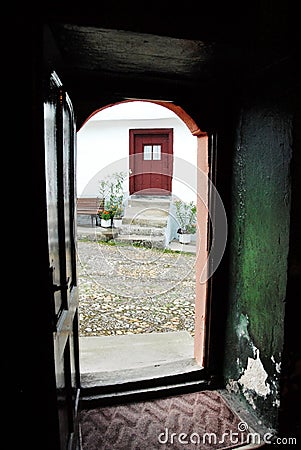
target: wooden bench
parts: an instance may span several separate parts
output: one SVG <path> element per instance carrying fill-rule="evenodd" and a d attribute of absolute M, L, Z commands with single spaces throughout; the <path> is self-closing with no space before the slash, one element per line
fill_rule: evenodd
<path fill-rule="evenodd" d="M 95 219 L 95 225 L 97 225 L 97 214 L 99 210 L 101 201 L 100 198 L 94 197 L 79 197 L 77 200 L 77 214 L 80 215 L 89 215 L 91 218 L 91 224 L 93 228 L 93 222 Z"/>

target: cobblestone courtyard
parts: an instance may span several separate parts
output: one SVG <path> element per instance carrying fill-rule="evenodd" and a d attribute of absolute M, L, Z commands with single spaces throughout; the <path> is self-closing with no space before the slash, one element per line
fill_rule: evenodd
<path fill-rule="evenodd" d="M 194 336 L 195 268 L 195 254 L 137 247 L 130 245 L 113 245 L 91 241 L 78 240 L 79 322 L 80 336 L 92 336 L 115 335 L 158 332 L 187 331 Z"/>

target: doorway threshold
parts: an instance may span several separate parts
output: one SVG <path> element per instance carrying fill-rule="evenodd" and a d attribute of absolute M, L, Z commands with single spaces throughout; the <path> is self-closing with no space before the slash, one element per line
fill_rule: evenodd
<path fill-rule="evenodd" d="M 85 337 L 80 337 L 79 342 L 80 367 L 81 371 L 81 389 L 80 404 L 82 408 L 92 407 L 100 405 L 124 402 L 145 398 L 152 398 L 163 395 L 171 395 L 178 391 L 185 392 L 208 388 L 210 384 L 205 378 L 205 371 L 196 361 L 194 357 L 194 338 L 186 331 L 175 332 Z"/>
<path fill-rule="evenodd" d="M 79 347 L 82 384 L 90 384 L 96 377 L 99 385 L 105 385 L 109 384 L 135 381 L 143 379 L 189 372 L 193 370 L 201 370 L 194 358 L 194 341 L 192 336 L 186 331 L 174 332 L 106 336 L 84 337 L 80 337 L 79 341 L 80 349 Z"/>
<path fill-rule="evenodd" d="M 167 363 L 193 357 L 194 347 L 194 338 L 186 331 L 143 333 L 103 336 L 79 337 L 80 349 L 81 373 L 102 372 L 130 369 L 137 369 L 155 364 Z"/>

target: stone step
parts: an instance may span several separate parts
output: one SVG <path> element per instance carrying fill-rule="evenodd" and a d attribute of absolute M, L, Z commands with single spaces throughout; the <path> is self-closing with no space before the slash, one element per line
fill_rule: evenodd
<path fill-rule="evenodd" d="M 143 227 L 154 227 L 163 228 L 167 226 L 167 222 L 169 214 L 170 202 L 170 197 L 146 196 L 134 196 L 129 197 L 128 203 L 125 209 L 125 213 L 123 219 L 123 225 L 135 225 Z"/>
<path fill-rule="evenodd" d="M 146 216 L 142 217 L 138 216 L 134 217 L 130 217 L 125 215 L 123 218 L 123 222 L 121 222 L 125 225 L 138 225 L 142 227 L 155 227 L 162 228 L 166 227 L 167 223 L 167 217 L 163 218 L 158 218 L 153 216 L 149 217 Z"/>
<path fill-rule="evenodd" d="M 120 234 L 113 239 L 117 243 L 122 243 L 139 244 L 148 248 L 158 248 L 160 249 L 165 248 L 166 243 L 165 242 L 165 236 L 144 235 L 142 234 Z"/>
<path fill-rule="evenodd" d="M 167 217 L 169 214 L 169 209 L 167 209 L 156 207 L 150 206 L 152 207 L 143 208 L 135 206 L 135 207 L 128 205 L 125 209 L 125 215 L 130 217 L 141 216 L 152 217 L 150 216 L 163 217 Z"/>
<path fill-rule="evenodd" d="M 122 226 L 118 229 L 119 233 L 119 235 L 137 235 L 142 234 L 148 236 L 164 236 L 165 234 L 165 229 L 162 227 L 151 227 L 135 225 L 130 225 L 122 224 Z"/>
<path fill-rule="evenodd" d="M 129 197 L 122 222 L 122 226 L 119 230 L 118 241 L 137 242 L 145 243 L 146 246 L 150 245 L 161 248 L 165 247 L 165 232 L 167 225 L 169 215 L 170 201 L 170 197 L 146 196 L 134 196 Z"/>
<path fill-rule="evenodd" d="M 123 219 L 123 224 L 127 224 L 144 226 L 157 227 L 166 227 L 169 213 L 168 209 L 166 210 L 162 208 L 152 206 L 146 207 L 133 206 L 132 207 L 130 203 L 125 209 L 125 213 Z"/>
<path fill-rule="evenodd" d="M 128 202 L 128 205 L 132 207 L 137 207 L 142 209 L 147 208 L 158 208 L 162 209 L 169 210 L 170 204 L 170 200 L 168 199 L 143 199 L 139 198 L 135 199 L 136 198 L 130 198 Z"/>

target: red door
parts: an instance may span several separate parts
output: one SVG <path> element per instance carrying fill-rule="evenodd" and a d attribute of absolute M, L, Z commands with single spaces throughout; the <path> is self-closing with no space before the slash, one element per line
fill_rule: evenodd
<path fill-rule="evenodd" d="M 173 162 L 173 129 L 132 129 L 129 136 L 130 142 L 130 166 L 131 171 L 130 180 L 130 195 L 134 194 L 145 195 L 170 195 L 172 188 Z"/>

